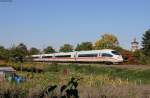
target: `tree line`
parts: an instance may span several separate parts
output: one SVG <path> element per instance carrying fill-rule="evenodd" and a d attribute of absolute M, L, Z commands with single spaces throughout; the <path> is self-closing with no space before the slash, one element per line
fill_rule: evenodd
<path fill-rule="evenodd" d="M 64 45 L 60 47 L 59 51 L 56 51 L 52 46 L 48 46 L 42 50 L 38 49 L 34 47 L 33 47 L 29 49 L 27 47 L 24 43 L 20 43 L 19 45 L 11 47 L 12 48 L 7 49 L 3 46 L 0 46 L 0 59 L 7 60 L 11 60 L 13 61 L 18 60 L 22 58 L 26 58 L 24 57 L 37 54 L 45 53 L 46 54 L 50 53 L 63 52 L 81 51 L 84 50 L 84 51 L 89 50 L 99 49 L 110 48 L 118 47 L 118 41 L 117 37 L 111 34 L 106 34 L 102 35 L 100 39 L 96 41 L 94 45 L 93 44 L 92 42 L 82 42 L 78 44 L 77 45 L 74 49 L 73 45 L 69 44 L 64 44 Z"/>
<path fill-rule="evenodd" d="M 76 45 L 76 47 L 70 44 L 65 44 L 60 47 L 59 51 L 56 51 L 52 46 L 48 46 L 42 50 L 38 49 L 34 47 L 31 47 L 29 50 L 27 47 L 24 43 L 20 43 L 19 45 L 8 48 L 8 49 L 3 46 L 0 46 L 0 60 L 9 60 L 13 61 L 24 60 L 21 58 L 26 58 L 27 56 L 31 56 L 31 55 L 44 53 L 46 54 L 50 53 L 63 52 L 82 51 L 90 50 L 105 49 L 113 49 L 125 54 L 128 56 L 132 55 L 138 59 L 145 58 L 149 58 L 150 56 L 150 29 L 144 32 L 142 39 L 142 48 L 138 50 L 133 53 L 130 51 L 122 48 L 119 44 L 118 38 L 115 35 L 111 34 L 107 34 L 107 33 L 102 35 L 95 43 L 89 42 L 82 42 Z"/>

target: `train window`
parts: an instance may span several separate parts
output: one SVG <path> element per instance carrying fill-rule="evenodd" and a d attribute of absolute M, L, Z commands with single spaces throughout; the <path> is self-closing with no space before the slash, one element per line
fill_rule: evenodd
<path fill-rule="evenodd" d="M 78 57 L 97 57 L 97 54 L 79 54 Z"/>
<path fill-rule="evenodd" d="M 119 53 L 115 51 L 110 51 L 115 55 L 121 55 Z"/>
<path fill-rule="evenodd" d="M 102 53 L 102 57 L 113 57 L 113 55 L 106 53 Z"/>
<path fill-rule="evenodd" d="M 42 58 L 52 58 L 52 56 L 42 56 Z"/>
<path fill-rule="evenodd" d="M 59 55 L 54 57 L 58 58 L 70 58 L 72 56 L 70 55 Z"/>

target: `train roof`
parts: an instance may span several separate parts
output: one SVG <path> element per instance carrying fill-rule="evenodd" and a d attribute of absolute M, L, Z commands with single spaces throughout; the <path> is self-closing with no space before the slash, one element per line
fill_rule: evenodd
<path fill-rule="evenodd" d="M 60 55 L 68 55 L 77 54 L 75 53 L 79 54 L 82 53 L 80 54 L 84 53 L 82 54 L 87 53 L 95 53 L 102 52 L 106 52 L 115 51 L 112 49 L 103 49 L 101 50 L 91 50 L 85 51 L 81 51 L 67 52 L 61 52 L 48 54 L 42 54 L 36 55 L 32 55 L 32 57 L 36 57 L 43 56 L 47 56 Z"/>
<path fill-rule="evenodd" d="M 54 53 L 54 55 L 70 55 L 76 53 L 74 52 L 61 52 L 57 53 Z"/>
<path fill-rule="evenodd" d="M 106 52 L 115 51 L 111 49 L 103 49 L 101 50 L 95 50 L 83 51 L 76 51 L 79 53 L 97 53 L 102 52 Z"/>
<path fill-rule="evenodd" d="M 112 49 L 103 49 L 101 50 L 94 50 L 82 51 L 76 51 L 79 52 L 93 52 L 91 51 L 95 52 L 108 51 L 115 51 Z"/>

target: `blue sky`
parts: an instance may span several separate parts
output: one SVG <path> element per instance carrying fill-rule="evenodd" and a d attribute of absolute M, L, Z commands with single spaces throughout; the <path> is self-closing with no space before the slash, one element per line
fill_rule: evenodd
<path fill-rule="evenodd" d="M 12 2 L 0 2 L 0 44 L 6 47 L 10 47 L 14 44 L 17 44 L 21 42 L 25 43 L 29 47 L 45 48 L 46 46 L 50 45 L 57 49 L 65 43 L 68 43 L 74 45 L 81 42 L 86 41 L 90 41 L 94 43 L 97 39 L 99 39 L 102 34 L 107 33 L 115 34 L 118 38 L 121 46 L 128 49 L 130 48 L 130 43 L 135 36 L 139 42 L 141 39 L 142 35 L 146 30 L 150 29 L 150 0 L 12 0 Z"/>

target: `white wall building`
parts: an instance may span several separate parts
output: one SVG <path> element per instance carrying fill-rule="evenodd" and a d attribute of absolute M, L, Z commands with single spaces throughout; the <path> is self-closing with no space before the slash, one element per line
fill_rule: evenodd
<path fill-rule="evenodd" d="M 134 52 L 139 49 L 139 44 L 136 40 L 136 38 L 134 38 L 134 39 L 131 43 L 131 51 Z"/>

